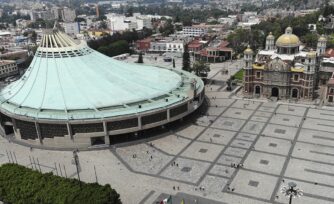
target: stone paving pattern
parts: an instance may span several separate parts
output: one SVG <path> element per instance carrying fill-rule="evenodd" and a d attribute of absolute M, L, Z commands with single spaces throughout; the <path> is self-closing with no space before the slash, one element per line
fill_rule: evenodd
<path fill-rule="evenodd" d="M 280 189 L 290 181 L 296 182 L 299 188 L 304 190 L 304 196 L 294 199 L 292 203 L 315 204 L 325 204 L 334 203 L 334 111 L 300 105 L 289 105 L 263 101 L 256 101 L 228 98 L 218 92 L 207 92 L 207 96 L 210 103 L 206 114 L 199 117 L 193 123 L 176 130 L 170 130 L 170 134 L 153 140 L 132 145 L 96 151 L 79 152 L 82 171 L 80 177 L 87 182 L 95 182 L 94 166 L 96 167 L 98 180 L 101 184 L 109 183 L 120 192 L 123 202 L 128 204 L 145 203 L 151 204 L 168 195 L 176 195 L 175 199 L 179 201 L 184 196 L 188 203 L 196 203 L 201 200 L 206 203 L 242 203 L 246 204 L 279 203 L 288 203 L 288 199 L 281 194 Z M 75 167 L 71 164 L 72 152 L 67 152 L 40 150 L 34 150 L 11 143 L 1 137 L 0 144 L 0 163 L 5 163 L 16 156 L 18 163 L 35 168 L 31 163 L 28 156 L 38 158 L 43 172 L 52 172 L 60 174 L 60 170 L 63 165 L 62 175 L 66 173 L 68 177 L 76 178 Z M 230 165 L 240 163 L 244 166 L 236 169 Z"/>

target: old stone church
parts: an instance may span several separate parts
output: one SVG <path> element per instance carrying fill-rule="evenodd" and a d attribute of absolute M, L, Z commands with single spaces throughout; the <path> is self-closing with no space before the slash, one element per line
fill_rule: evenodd
<path fill-rule="evenodd" d="M 317 50 L 315 51 L 303 47 L 298 37 L 292 33 L 292 27 L 287 27 L 284 34 L 282 35 L 275 41 L 275 37 L 270 33 L 266 39 L 266 45 L 264 50 L 260 50 L 254 58 L 254 53 L 249 46 L 244 52 L 244 59 L 245 63 L 243 85 L 243 93 L 245 97 L 260 97 L 284 99 L 296 99 L 313 100 L 315 96 L 316 81 L 318 80 L 317 75 L 319 68 L 319 58 L 325 53 L 326 47 L 326 39 L 323 35 L 318 39 Z"/>

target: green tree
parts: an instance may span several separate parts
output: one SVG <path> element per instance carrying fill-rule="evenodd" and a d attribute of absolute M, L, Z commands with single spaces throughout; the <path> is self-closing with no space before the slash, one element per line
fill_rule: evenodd
<path fill-rule="evenodd" d="M 174 25 L 172 24 L 172 20 L 170 19 L 168 19 L 165 24 L 166 25 L 164 25 L 159 28 L 159 32 L 164 36 L 169 36 L 169 35 L 174 33 Z"/>
<path fill-rule="evenodd" d="M 109 184 L 102 186 L 96 183 L 87 183 L 81 182 L 75 179 L 70 179 L 56 176 L 51 173 L 43 174 L 37 171 L 15 164 L 3 164 L 0 168 L 0 199 L 5 203 L 21 204 L 26 203 L 38 203 L 49 204 L 53 203 L 74 204 L 90 203 L 99 204 L 121 204 L 120 196 L 115 190 L 111 188 Z"/>
<path fill-rule="evenodd" d="M 140 52 L 138 58 L 137 63 L 145 63 L 143 61 L 143 57 L 142 52 Z"/>
<path fill-rule="evenodd" d="M 108 26 L 106 21 L 102 21 L 99 26 L 100 29 L 107 29 Z"/>
<path fill-rule="evenodd" d="M 37 37 L 37 33 L 34 31 L 32 31 L 31 34 L 31 38 L 32 42 L 36 43 Z"/>
<path fill-rule="evenodd" d="M 210 72 L 210 68 L 209 64 L 202 61 L 196 61 L 193 65 L 192 70 L 196 75 L 202 77 L 206 77 L 208 72 Z"/>
<path fill-rule="evenodd" d="M 188 47 L 187 43 L 186 45 L 184 45 L 183 60 L 183 64 L 182 69 L 186 71 L 191 71 L 190 62 L 190 56 L 188 48 Z"/>
<path fill-rule="evenodd" d="M 306 46 L 314 48 L 316 48 L 318 39 L 318 35 L 314 33 L 307 33 L 306 35 L 302 36 L 301 41 L 305 43 L 306 45 Z"/>

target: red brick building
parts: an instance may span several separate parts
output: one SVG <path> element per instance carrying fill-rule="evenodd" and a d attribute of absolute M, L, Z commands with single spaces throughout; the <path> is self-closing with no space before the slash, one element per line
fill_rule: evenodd
<path fill-rule="evenodd" d="M 147 39 L 138 40 L 136 43 L 136 49 L 140 51 L 144 51 L 143 52 L 149 51 L 150 47 L 151 47 L 151 43 L 152 39 L 150 38 L 145 38 Z"/>

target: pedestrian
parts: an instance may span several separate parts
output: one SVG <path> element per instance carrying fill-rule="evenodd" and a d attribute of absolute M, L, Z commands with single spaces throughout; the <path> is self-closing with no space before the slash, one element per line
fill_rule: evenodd
<path fill-rule="evenodd" d="M 180 190 L 179 186 L 178 185 L 177 190 Z"/>
<path fill-rule="evenodd" d="M 175 190 L 175 186 L 173 186 L 173 190 Z"/>
<path fill-rule="evenodd" d="M 151 154 L 151 159 L 153 159 L 153 156 Z"/>

